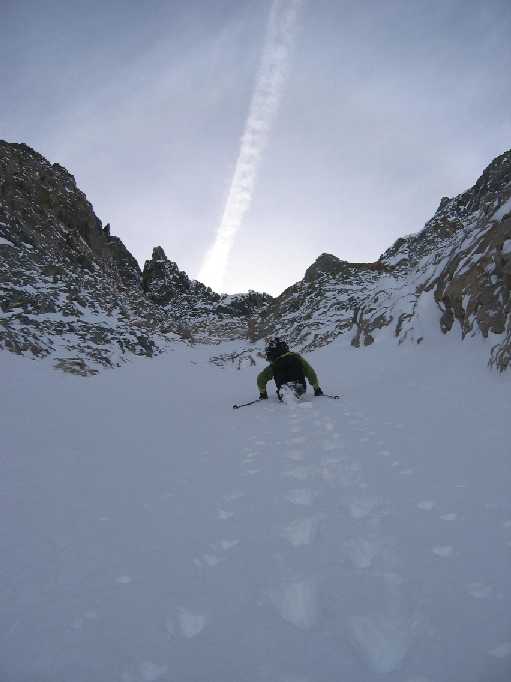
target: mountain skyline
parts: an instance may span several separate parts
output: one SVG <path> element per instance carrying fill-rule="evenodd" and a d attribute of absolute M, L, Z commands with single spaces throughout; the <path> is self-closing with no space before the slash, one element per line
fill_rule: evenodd
<path fill-rule="evenodd" d="M 304 351 L 326 346 L 340 336 L 357 349 L 389 336 L 395 343 L 420 344 L 439 336 L 481 337 L 487 341 L 488 363 L 503 372 L 511 362 L 511 334 L 509 307 L 511 277 L 511 150 L 499 155 L 485 168 L 471 189 L 451 199 L 444 197 L 435 213 L 420 232 L 400 237 L 374 262 L 348 262 L 330 254 L 321 254 L 307 269 L 303 278 L 285 289 L 277 298 L 253 291 L 236 296 L 221 294 L 193 279 L 166 255 L 162 246 L 155 247 L 143 270 L 118 236 L 100 220 L 72 175 L 58 163 L 53 164 L 27 145 L 0 142 L 0 286 L 2 293 L 0 345 L 14 352 L 39 357 L 53 356 L 59 367 L 95 373 L 102 367 L 123 364 L 132 354 L 154 356 L 176 341 L 216 345 L 230 339 L 242 345 L 228 361 L 250 364 L 253 344 L 277 334 Z M 216 357 L 210 361 L 223 363 L 225 359 Z M 74 355 L 69 367 L 69 353 Z"/>
<path fill-rule="evenodd" d="M 261 163 L 251 205 L 238 234 L 227 269 L 224 290 L 231 293 L 252 288 L 277 294 L 300 277 L 318 255 L 327 251 L 351 262 L 374 261 L 399 236 L 418 230 L 436 209 L 443 195 L 455 196 L 465 190 L 491 160 L 509 146 L 511 93 L 502 87 L 511 66 L 507 37 L 511 29 L 511 9 L 506 2 L 458 2 L 423 4 L 397 1 L 377 7 L 367 1 L 349 9 L 330 0 L 304 4 L 283 97 Z M 0 32 L 6 77 L 2 83 L 5 106 L 0 116 L 1 138 L 24 142 L 71 170 L 105 224 L 110 223 L 142 265 L 157 243 L 195 279 L 221 220 L 255 86 L 268 19 L 273 3 L 224 0 L 214 3 L 154 2 L 149 11 L 133 2 L 72 4 L 54 0 L 43 7 L 33 2 L 7 2 Z"/>

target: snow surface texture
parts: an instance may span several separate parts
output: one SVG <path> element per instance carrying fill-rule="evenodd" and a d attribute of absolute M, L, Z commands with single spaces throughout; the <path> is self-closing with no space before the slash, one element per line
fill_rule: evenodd
<path fill-rule="evenodd" d="M 325 391 L 344 393 L 342 401 L 311 397 L 281 405 L 274 398 L 234 412 L 230 406 L 254 396 L 256 367 L 239 371 L 210 364 L 208 348 L 182 346 L 151 360 L 140 358 L 120 370 L 86 378 L 53 372 L 49 360 L 36 362 L 7 353 L 0 354 L 2 382 L 0 484 L 0 603 L 0 680 L 7 682 L 149 682 L 153 681 L 256 682 L 369 682 L 382 679 L 403 682 L 506 682 L 511 675 L 511 469 L 509 462 L 510 377 L 494 375 L 480 367 L 478 343 L 440 342 L 427 347 L 372 346 L 362 354 L 337 342 L 309 356 Z"/>

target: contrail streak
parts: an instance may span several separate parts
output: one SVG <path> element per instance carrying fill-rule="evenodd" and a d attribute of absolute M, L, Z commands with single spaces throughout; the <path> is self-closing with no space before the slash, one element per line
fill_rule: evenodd
<path fill-rule="evenodd" d="M 199 280 L 218 290 L 222 285 L 229 257 L 236 235 L 251 204 L 260 161 L 267 142 L 271 127 L 280 103 L 289 67 L 291 51 L 298 26 L 298 16 L 304 0 L 274 0 L 270 14 L 267 31 L 254 91 L 244 132 L 241 141 L 240 150 L 223 215 L 213 244 L 206 255 L 199 274 Z"/>

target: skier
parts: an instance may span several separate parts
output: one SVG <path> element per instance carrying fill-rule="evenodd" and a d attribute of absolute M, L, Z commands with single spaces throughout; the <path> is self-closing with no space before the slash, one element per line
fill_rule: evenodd
<path fill-rule="evenodd" d="M 285 385 L 289 386 L 298 397 L 304 394 L 306 390 L 306 377 L 313 388 L 315 396 L 322 396 L 323 392 L 319 385 L 318 378 L 314 370 L 302 356 L 289 350 L 288 344 L 277 337 L 269 340 L 265 352 L 266 358 L 270 363 L 265 369 L 260 372 L 257 378 L 257 384 L 260 394 L 260 399 L 264 400 L 268 398 L 266 387 L 267 382 L 274 378 L 277 389 L 277 395 L 282 401 L 281 388 Z"/>

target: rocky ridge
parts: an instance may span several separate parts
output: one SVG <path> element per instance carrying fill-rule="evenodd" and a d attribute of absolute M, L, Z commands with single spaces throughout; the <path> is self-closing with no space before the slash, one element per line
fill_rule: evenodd
<path fill-rule="evenodd" d="M 224 339 L 248 337 L 251 315 L 271 297 L 251 293 L 235 298 L 217 295 L 199 282 L 192 282 L 167 259 L 161 247 L 156 249 L 142 272 L 137 262 L 118 237 L 111 235 L 110 225 L 103 226 L 86 197 L 77 187 L 74 177 L 58 164 L 51 164 L 42 156 L 26 145 L 0 141 L 0 346 L 13 352 L 38 357 L 51 356 L 59 369 L 84 375 L 98 372 L 99 367 L 119 365 L 133 354 L 151 357 L 166 348 L 170 342 L 178 340 L 217 342 Z"/>
<path fill-rule="evenodd" d="M 273 300 L 271 296 L 253 291 L 244 294 L 232 295 L 214 293 L 211 288 L 195 280 L 191 280 L 184 271 L 179 270 L 177 264 L 167 258 L 162 246 L 153 249 L 152 258 L 145 263 L 142 278 L 142 285 L 145 293 L 153 303 L 163 306 L 166 314 L 182 332 L 185 337 L 204 343 L 216 342 L 227 339 L 256 339 L 256 321 L 261 311 Z"/>
<path fill-rule="evenodd" d="M 374 263 L 347 263 L 330 254 L 323 254 L 307 271 L 303 280 L 284 291 L 262 314 L 261 327 L 266 333 L 280 333 L 294 345 L 307 350 L 325 345 L 341 334 L 349 334 L 353 345 L 357 347 L 371 345 L 383 330 L 389 330 L 400 344 L 406 340 L 420 344 L 438 325 L 445 334 L 458 327 L 463 337 L 480 334 L 487 339 L 492 334 L 495 341 L 489 362 L 502 371 L 510 365 L 511 285 L 511 150 L 494 160 L 471 189 L 452 199 L 443 198 L 437 211 L 422 231 L 399 240 Z"/>
<path fill-rule="evenodd" d="M 214 344 L 224 340 L 240 340 L 240 350 L 227 357 L 212 356 L 216 364 L 253 362 L 252 355 L 264 337 L 278 333 L 300 350 L 310 350 L 326 344 L 341 335 L 347 335 L 352 345 L 363 348 L 389 332 L 399 342 L 420 343 L 439 330 L 446 334 L 458 328 L 462 337 L 478 335 L 492 339 L 490 364 L 504 371 L 511 363 L 511 150 L 493 160 L 473 187 L 455 198 L 443 198 L 434 216 L 419 233 L 398 240 L 375 263 L 350 263 L 324 253 L 307 270 L 303 279 L 275 298 L 252 291 L 234 296 L 221 295 L 189 277 L 157 246 L 142 270 L 118 237 L 112 236 L 109 225 L 103 226 L 71 174 L 25 145 L 0 142 L 0 347 L 37 357 L 50 355 L 58 368 L 82 374 L 94 373 L 102 366 L 116 366 L 134 354 L 152 356 L 178 340 Z"/>

